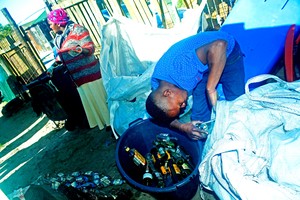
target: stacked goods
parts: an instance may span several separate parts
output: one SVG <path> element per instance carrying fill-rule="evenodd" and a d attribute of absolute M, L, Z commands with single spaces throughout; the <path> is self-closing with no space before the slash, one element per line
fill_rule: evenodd
<path fill-rule="evenodd" d="M 170 137 L 168 133 L 159 133 L 153 142 L 153 146 L 150 151 L 143 156 L 137 149 L 126 146 L 124 147 L 132 161 L 135 165 L 138 172 L 140 176 L 141 183 L 147 186 L 154 187 L 162 188 L 170 186 L 179 182 L 184 179 L 192 173 L 194 169 L 191 156 L 185 152 L 182 146 L 177 143 L 178 138 L 174 137 Z"/>

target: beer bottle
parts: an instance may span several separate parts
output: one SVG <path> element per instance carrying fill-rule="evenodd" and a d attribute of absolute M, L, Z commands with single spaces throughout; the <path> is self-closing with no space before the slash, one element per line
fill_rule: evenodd
<path fill-rule="evenodd" d="M 169 152 L 162 147 L 159 147 L 158 150 L 158 155 L 162 155 L 160 157 L 162 165 L 161 167 L 160 167 L 163 173 L 163 179 L 166 187 L 173 185 L 174 183 L 171 170 L 169 166 L 168 167 L 168 162 L 171 158 L 171 156 Z"/>
<path fill-rule="evenodd" d="M 185 162 L 186 162 L 192 170 L 193 167 L 192 160 L 190 155 L 186 153 L 182 147 L 178 145 L 176 148 L 176 152 L 177 156 L 182 158 L 184 161 Z"/>
<path fill-rule="evenodd" d="M 125 151 L 129 153 L 129 156 L 133 161 L 135 165 L 143 169 L 145 169 L 146 165 L 146 160 L 142 154 L 138 152 L 135 148 L 131 148 L 127 146 L 125 146 Z"/>
<path fill-rule="evenodd" d="M 143 184 L 147 186 L 151 186 L 153 181 L 153 176 L 150 171 L 149 167 L 149 163 L 147 161 L 146 166 L 145 173 L 144 173 L 142 178 L 143 180 Z"/>
<path fill-rule="evenodd" d="M 165 185 L 166 185 L 166 187 L 170 186 L 174 184 L 172 179 L 172 175 L 169 167 L 167 165 L 168 165 L 167 162 L 165 168 L 166 166 L 166 171 L 167 173 L 163 176 Z"/>
<path fill-rule="evenodd" d="M 182 180 L 183 179 L 182 172 L 182 171 L 173 159 L 174 158 L 168 160 L 168 166 L 171 176 L 171 177 L 173 181 L 173 183 L 176 183 Z"/>
<path fill-rule="evenodd" d="M 159 171 L 155 171 L 153 172 L 155 176 L 156 182 L 157 185 L 155 185 L 159 188 L 161 188 L 165 187 L 164 179 L 162 173 L 159 172 Z"/>
<path fill-rule="evenodd" d="M 157 135 L 156 138 L 157 143 L 159 143 L 164 146 L 168 148 L 175 148 L 176 144 L 175 143 L 178 139 L 176 137 L 172 137 L 167 133 L 161 133 Z"/>
<path fill-rule="evenodd" d="M 168 170 L 173 181 L 173 183 L 177 183 L 178 181 L 178 175 L 180 175 L 180 171 L 179 169 L 179 174 L 177 174 L 173 165 L 173 160 L 171 159 L 169 159 L 167 163 L 168 169 Z"/>
<path fill-rule="evenodd" d="M 160 157 L 161 160 L 166 161 L 168 157 L 168 155 L 167 155 L 165 150 L 164 147 L 160 146 L 158 148 L 158 153 Z"/>
<path fill-rule="evenodd" d="M 154 175 L 154 180 L 157 187 L 162 188 L 165 186 L 162 173 L 158 171 L 157 170 L 154 165 L 155 160 L 154 155 L 150 154 L 152 153 L 147 153 L 145 157 L 148 165 L 149 166 L 149 170 L 151 170 L 153 175 Z"/>
<path fill-rule="evenodd" d="M 164 175 L 168 174 L 167 173 L 165 166 L 165 162 L 162 158 L 157 149 L 158 148 L 153 147 L 155 148 L 150 149 L 152 150 L 150 151 L 153 156 L 154 165 L 156 168 L 156 169 L 160 170 L 160 172 Z"/>
<path fill-rule="evenodd" d="M 176 163 L 179 168 L 180 168 L 181 172 L 182 179 L 183 178 L 185 178 L 192 173 L 193 169 L 193 167 L 187 162 L 186 161 L 186 160 L 181 157 L 179 157 L 176 159 Z"/>
<path fill-rule="evenodd" d="M 171 137 L 168 133 L 161 133 L 156 136 L 156 140 L 161 141 L 169 142 L 170 141 L 175 141 L 179 140 L 175 137 Z"/>

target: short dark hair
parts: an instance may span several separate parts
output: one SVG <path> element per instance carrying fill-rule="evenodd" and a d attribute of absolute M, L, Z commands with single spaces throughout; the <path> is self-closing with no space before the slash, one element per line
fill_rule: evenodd
<path fill-rule="evenodd" d="M 167 113 L 163 108 L 159 107 L 157 102 L 155 101 L 155 97 L 154 92 L 151 92 L 147 98 L 146 103 L 146 109 L 149 115 L 155 120 L 161 123 L 166 124 L 170 124 L 173 120 L 177 119 L 175 118 L 169 117 Z"/>

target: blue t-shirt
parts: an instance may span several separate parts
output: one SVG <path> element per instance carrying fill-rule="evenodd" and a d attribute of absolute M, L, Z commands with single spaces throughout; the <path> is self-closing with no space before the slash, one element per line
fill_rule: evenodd
<path fill-rule="evenodd" d="M 153 89 L 157 89 L 159 85 L 159 80 L 163 80 L 173 84 L 180 88 L 185 90 L 191 93 L 191 92 L 201 80 L 203 76 L 203 73 L 207 71 L 208 66 L 203 64 L 198 58 L 195 50 L 207 44 L 217 40 L 223 40 L 227 42 L 227 49 L 226 54 L 228 58 L 233 49 L 235 44 L 235 40 L 232 36 L 225 32 L 217 31 L 209 31 L 196 34 L 180 41 L 171 46 L 163 55 L 159 60 L 156 65 L 152 76 L 151 83 Z"/>

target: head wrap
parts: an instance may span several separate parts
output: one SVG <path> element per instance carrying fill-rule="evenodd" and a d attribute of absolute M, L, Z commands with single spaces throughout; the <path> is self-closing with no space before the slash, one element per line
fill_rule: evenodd
<path fill-rule="evenodd" d="M 47 19 L 48 17 L 48 20 L 54 23 L 61 25 L 66 25 L 69 20 L 68 14 L 67 13 L 63 8 L 59 8 L 59 9 L 54 10 L 49 13 Z"/>

